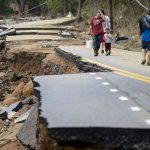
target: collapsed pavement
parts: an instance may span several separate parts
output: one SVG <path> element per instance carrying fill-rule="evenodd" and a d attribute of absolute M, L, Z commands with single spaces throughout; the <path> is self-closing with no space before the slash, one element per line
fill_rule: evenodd
<path fill-rule="evenodd" d="M 42 76 L 34 77 L 33 80 L 35 83 L 34 87 L 37 96 L 40 100 L 39 111 L 39 120 L 42 127 L 41 127 L 39 132 L 43 138 L 41 146 L 45 149 L 52 148 L 50 149 L 55 149 L 54 143 L 57 143 L 58 147 L 66 146 L 66 147 L 74 145 L 79 147 L 86 148 L 86 145 L 95 147 L 103 149 L 103 148 L 114 149 L 127 149 L 141 150 L 150 149 L 150 138 L 149 140 L 150 132 L 150 126 L 145 122 L 144 118 L 149 118 L 149 114 L 147 111 L 143 110 L 139 113 L 132 112 L 129 108 L 133 104 L 129 101 L 125 104 L 118 100 L 118 96 L 121 95 L 127 96 L 124 91 L 112 92 L 108 92 L 109 88 L 114 89 L 117 85 L 112 82 L 109 78 L 119 78 L 119 76 L 111 72 L 99 72 L 97 73 L 69 74 L 65 75 L 51 76 Z M 44 132 L 46 132 L 45 136 L 49 142 L 47 142 L 43 136 Z M 108 84 L 102 84 L 104 83 L 109 83 L 109 87 Z M 129 99 L 133 99 L 129 96 L 128 94 Z M 53 143 L 50 141 L 56 141 Z"/>
<path fill-rule="evenodd" d="M 46 118 L 41 116 L 42 110 L 38 108 L 42 106 L 42 97 L 40 97 L 40 88 L 37 92 L 38 81 L 35 79 L 42 78 L 46 75 L 50 75 L 50 77 L 55 78 L 54 75 L 58 75 L 57 77 L 63 78 L 63 74 L 68 74 L 65 76 L 72 76 L 69 74 L 91 72 L 102 72 L 104 73 L 112 71 L 91 63 L 85 62 L 78 56 L 67 53 L 58 48 L 59 45 L 82 45 L 84 41 L 80 39 L 72 39 L 72 35 L 67 33 L 63 34 L 60 29 L 66 30 L 67 32 L 72 33 L 71 30 L 77 36 L 76 31 L 72 28 L 61 26 L 50 26 L 46 30 L 51 34 L 55 35 L 60 33 L 61 38 L 57 41 L 58 35 L 57 35 L 55 40 L 53 35 L 51 39 L 45 38 L 36 38 L 31 41 L 29 38 L 32 34 L 37 34 L 36 37 L 41 33 L 45 36 L 46 31 L 42 31 L 44 27 L 35 27 L 25 26 L 17 31 L 21 35 L 28 34 L 25 38 L 16 37 L 16 41 L 14 41 L 15 37 L 11 35 L 10 41 L 6 43 L 6 52 L 1 54 L 3 57 L 3 61 L 1 61 L 0 72 L 0 97 L 1 103 L 0 107 L 1 111 L 0 128 L 0 148 L 9 143 L 18 142 L 24 147 L 20 150 L 29 149 L 45 150 L 49 149 L 56 150 L 73 150 L 86 149 L 91 150 L 116 148 L 119 149 L 142 149 L 149 148 L 149 130 L 143 131 L 118 129 L 114 130 L 105 128 L 106 129 L 94 127 L 87 130 L 87 128 L 83 128 L 71 129 L 71 125 L 68 129 L 58 125 L 58 130 L 48 126 Z M 51 100 L 54 94 L 48 96 Z M 55 96 L 59 95 L 60 88 Z M 37 31 L 31 31 L 34 27 Z M 75 106 L 80 105 L 75 102 Z M 85 78 L 79 82 L 82 83 Z M 87 85 L 83 89 L 88 88 Z M 71 111 L 67 111 L 68 115 Z M 62 86 L 62 91 L 65 90 Z M 54 81 L 58 83 L 58 80 Z M 59 119 L 63 121 L 63 118 Z M 49 84 L 51 85 L 52 80 Z M 72 98 L 71 95 L 69 100 Z M 71 119 L 75 120 L 73 117 Z M 76 78 L 74 80 L 75 83 Z M 61 37 L 66 36 L 68 37 Z M 34 77 L 39 76 L 41 77 Z"/>
<path fill-rule="evenodd" d="M 24 140 L 26 136 L 22 135 L 22 129 L 24 132 L 25 125 L 28 129 L 28 116 L 36 103 L 37 105 L 37 100 L 34 95 L 33 86 L 31 79 L 32 76 L 43 75 L 49 75 L 69 73 L 76 73 L 88 71 L 96 71 L 96 69 L 92 70 L 93 64 L 88 64 L 90 69 L 84 69 L 84 63 L 81 63 L 79 57 L 73 56 L 66 56 L 59 53 L 55 48 L 56 47 L 62 44 L 82 44 L 80 40 L 75 40 L 68 43 L 66 39 L 63 41 L 37 41 L 31 42 L 27 41 L 15 42 L 7 42 L 4 48 L 2 43 L 1 49 L 2 47 L 1 55 L 3 55 L 3 59 L 0 63 L 1 63 L 0 72 L 1 76 L 0 77 L 0 82 L 1 86 L 0 93 L 1 107 L 0 105 L 1 116 L 1 121 L 3 125 L 8 124 L 5 128 L 2 127 L 0 138 L 0 142 L 1 142 L 0 146 L 2 147 L 7 144 L 16 141 L 16 135 L 19 140 L 24 146 L 34 150 L 36 144 L 35 143 L 36 139 L 33 143 L 32 140 L 33 138 L 27 141 Z M 33 135 L 37 134 L 37 130 L 34 130 Z M 98 66 L 97 72 L 101 70 Z M 80 67 L 77 65 L 80 61 Z M 33 125 L 37 124 L 36 120 Z M 32 144 L 27 143 L 30 141 Z M 27 135 L 29 134 L 23 133 Z M 30 133 L 29 131 L 26 132 Z"/>

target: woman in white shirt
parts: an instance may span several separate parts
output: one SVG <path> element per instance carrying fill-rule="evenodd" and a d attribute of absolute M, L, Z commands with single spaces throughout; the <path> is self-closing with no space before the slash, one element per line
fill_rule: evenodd
<path fill-rule="evenodd" d="M 105 43 L 104 35 L 106 31 L 106 29 L 110 29 L 110 18 L 106 15 L 105 14 L 104 10 L 101 10 L 101 11 L 104 16 L 103 29 L 103 35 L 100 42 L 102 43 L 102 48 L 101 52 L 103 55 L 104 51 Z"/>

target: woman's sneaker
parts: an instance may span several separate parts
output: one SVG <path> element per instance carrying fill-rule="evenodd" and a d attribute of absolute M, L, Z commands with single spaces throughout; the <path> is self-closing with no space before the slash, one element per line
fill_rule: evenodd
<path fill-rule="evenodd" d="M 146 66 L 150 66 L 150 62 L 146 62 Z"/>
<path fill-rule="evenodd" d="M 109 51 L 107 51 L 106 54 L 107 57 L 109 55 Z"/>
<path fill-rule="evenodd" d="M 101 50 L 101 54 L 104 54 L 104 50 Z"/>
<path fill-rule="evenodd" d="M 144 58 L 141 63 L 143 66 L 146 62 L 146 60 Z"/>
<path fill-rule="evenodd" d="M 98 56 L 98 50 L 94 50 L 94 56 Z"/>

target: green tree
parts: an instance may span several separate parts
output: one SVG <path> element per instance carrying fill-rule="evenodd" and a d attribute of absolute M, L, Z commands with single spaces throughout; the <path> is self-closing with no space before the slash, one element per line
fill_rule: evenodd
<path fill-rule="evenodd" d="M 8 15 L 11 11 L 10 6 L 9 8 L 9 3 L 14 1 L 10 0 L 0 0 L 0 15 Z"/>

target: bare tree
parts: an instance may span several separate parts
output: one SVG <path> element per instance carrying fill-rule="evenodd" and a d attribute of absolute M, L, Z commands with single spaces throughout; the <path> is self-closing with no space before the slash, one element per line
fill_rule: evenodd
<path fill-rule="evenodd" d="M 111 29 L 113 33 L 113 0 L 109 0 L 109 4 L 110 16 Z"/>
<path fill-rule="evenodd" d="M 64 15 L 66 15 L 66 0 L 64 0 Z"/>
<path fill-rule="evenodd" d="M 69 8 L 69 12 L 71 12 L 71 1 L 69 0 L 68 3 Z"/>
<path fill-rule="evenodd" d="M 78 23 L 81 19 L 81 0 L 78 0 Z"/>
<path fill-rule="evenodd" d="M 29 5 L 29 1 L 27 0 L 25 0 L 24 8 L 25 12 L 25 17 L 27 17 L 29 12 L 28 13 Z"/>

